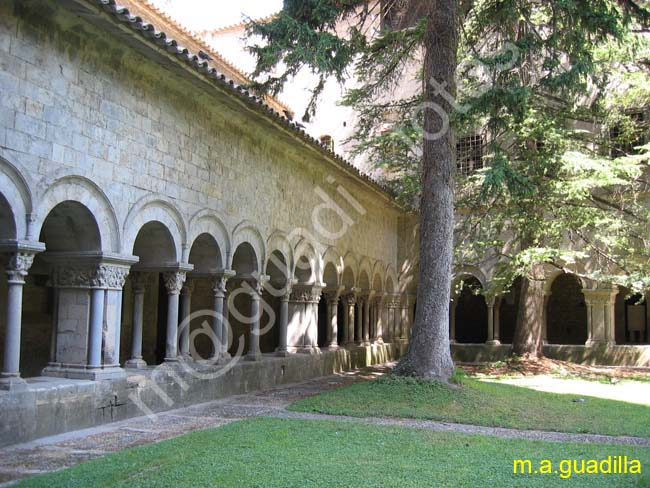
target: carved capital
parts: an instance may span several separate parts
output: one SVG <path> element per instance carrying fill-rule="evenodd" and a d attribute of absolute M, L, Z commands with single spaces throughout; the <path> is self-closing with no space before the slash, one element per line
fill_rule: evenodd
<path fill-rule="evenodd" d="M 171 295 L 178 295 L 180 292 L 186 279 L 186 272 L 182 271 L 175 271 L 173 272 L 167 272 L 163 273 L 163 278 L 167 292 Z"/>
<path fill-rule="evenodd" d="M 127 276 L 129 272 L 128 268 L 117 266 L 106 265 L 102 264 L 95 269 L 90 279 L 90 286 L 94 288 L 121 290 L 123 287 Z"/>
<path fill-rule="evenodd" d="M 24 282 L 24 278 L 28 273 L 28 271 L 32 265 L 34 258 L 34 254 L 18 252 L 11 254 L 6 268 L 6 272 L 10 281 L 17 282 Z"/>
<path fill-rule="evenodd" d="M 212 291 L 215 297 L 220 298 L 224 298 L 226 294 L 227 290 L 227 283 L 229 277 L 224 275 L 215 276 L 212 280 Z"/>

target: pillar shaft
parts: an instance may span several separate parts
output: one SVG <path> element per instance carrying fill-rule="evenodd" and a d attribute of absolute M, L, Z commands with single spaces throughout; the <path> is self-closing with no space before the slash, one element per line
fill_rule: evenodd
<path fill-rule="evenodd" d="M 180 356 L 185 359 L 190 358 L 189 342 L 190 334 L 190 322 L 189 318 L 191 314 L 191 302 L 193 290 L 193 280 L 187 279 L 181 291 L 181 327 L 179 331 Z"/>
<path fill-rule="evenodd" d="M 33 261 L 33 254 L 16 253 L 11 256 L 6 271 L 8 279 L 6 322 L 3 368 L 0 378 L 0 389 L 9 389 L 25 384 L 20 378 L 20 356 L 21 334 L 22 306 L 23 289 L 25 277 Z"/>
<path fill-rule="evenodd" d="M 90 315 L 87 364 L 89 368 L 97 368 L 101 367 L 102 337 L 102 332 L 105 290 L 101 289 L 92 289 L 91 294 Z"/>
<path fill-rule="evenodd" d="M 260 305 L 259 303 L 262 290 L 260 284 L 256 282 L 255 287 L 251 288 L 250 294 L 251 300 L 251 310 L 249 332 L 249 346 L 246 358 L 249 360 L 258 360 L 261 358 L 260 345 L 260 340 L 259 336 L 260 332 Z"/>
<path fill-rule="evenodd" d="M 178 329 L 179 295 L 186 278 L 185 272 L 168 272 L 163 275 L 168 296 L 168 310 L 167 319 L 166 342 L 166 351 L 165 362 L 174 362 L 178 361 L 177 345 L 178 341 L 177 333 Z"/>
<path fill-rule="evenodd" d="M 125 367 L 138 368 L 146 367 L 146 363 L 143 359 L 142 352 L 143 328 L 144 303 L 146 288 L 146 277 L 143 273 L 137 272 L 131 274 L 131 280 L 134 297 L 133 304 L 132 336 L 131 349 L 131 356 Z"/>

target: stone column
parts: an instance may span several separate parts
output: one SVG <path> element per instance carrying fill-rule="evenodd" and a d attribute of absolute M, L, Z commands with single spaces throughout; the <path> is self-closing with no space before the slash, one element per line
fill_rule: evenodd
<path fill-rule="evenodd" d="M 373 293 L 369 293 L 363 297 L 363 307 L 362 338 L 362 345 L 366 346 L 370 345 L 370 312 Z"/>
<path fill-rule="evenodd" d="M 600 345 L 615 345 L 615 339 L 614 331 L 615 313 L 614 309 L 615 297 L 619 290 L 614 288 L 602 286 L 594 290 L 583 290 L 585 301 L 587 308 L 588 330 L 588 337 L 585 345 L 589 347 Z"/>
<path fill-rule="evenodd" d="M 494 311 L 494 338 L 493 336 L 494 344 L 496 345 L 500 344 L 500 309 L 502 298 L 500 297 L 496 299 Z"/>
<path fill-rule="evenodd" d="M 229 360 L 228 345 L 229 340 L 228 323 L 225 319 L 224 308 L 224 302 L 227 291 L 227 280 L 234 275 L 234 272 L 229 272 L 220 273 L 215 276 L 212 281 L 212 290 L 214 298 L 212 328 L 214 344 L 213 355 L 210 360 L 213 362 L 223 362 Z"/>
<path fill-rule="evenodd" d="M 245 358 L 250 361 L 256 361 L 262 358 L 260 350 L 259 338 L 260 332 L 260 301 L 263 288 L 262 283 L 258 280 L 251 285 L 249 293 L 251 298 L 251 309 L 249 335 L 249 348 Z"/>
<path fill-rule="evenodd" d="M 487 308 L 488 326 L 487 334 L 487 338 L 486 345 L 497 345 L 501 343 L 495 338 L 495 327 L 494 323 L 495 309 L 495 297 L 491 296 L 489 297 L 485 297 Z"/>
<path fill-rule="evenodd" d="M 142 272 L 135 272 L 131 274 L 131 282 L 134 296 L 133 309 L 132 337 L 131 352 L 131 358 L 125 363 L 125 367 L 138 369 L 145 368 L 148 364 L 143 360 L 142 351 L 143 325 L 144 302 L 146 287 L 147 275 Z"/>
<path fill-rule="evenodd" d="M 181 308 L 180 319 L 181 321 L 179 333 L 180 356 L 183 360 L 187 360 L 191 359 L 189 348 L 190 326 L 191 326 L 189 318 L 191 314 L 191 300 L 194 287 L 194 283 L 191 278 L 187 278 L 181 290 Z"/>
<path fill-rule="evenodd" d="M 22 304 L 23 287 L 25 283 L 25 277 L 33 262 L 34 254 L 17 252 L 11 255 L 6 271 L 8 279 L 6 323 L 3 368 L 0 378 L 0 390 L 17 390 L 25 387 L 26 383 L 19 376 L 20 359 Z"/>
<path fill-rule="evenodd" d="M 91 290 L 90 314 L 88 344 L 88 354 L 87 365 L 88 369 L 97 369 L 101 367 L 102 363 L 101 357 L 102 347 L 102 327 L 104 316 L 104 307 L 105 289 L 93 288 Z"/>
<path fill-rule="evenodd" d="M 356 324 L 355 323 L 355 307 L 357 300 L 356 293 L 352 289 L 351 293 L 347 294 L 344 298 L 346 309 L 345 320 L 344 339 L 344 346 L 348 347 L 354 344 L 355 340 L 355 334 L 354 332 Z"/>
<path fill-rule="evenodd" d="M 341 290 L 339 288 L 334 290 L 325 290 L 324 293 L 327 305 L 327 348 L 330 350 L 336 350 L 338 347 L 338 303 Z"/>
<path fill-rule="evenodd" d="M 279 331 L 279 344 L 275 354 L 278 356 L 285 357 L 289 355 L 288 348 L 288 316 L 289 302 L 291 294 L 291 284 L 288 284 L 283 294 L 280 298 L 280 308 Z"/>
<path fill-rule="evenodd" d="M 307 336 L 309 339 L 310 346 L 314 352 L 319 352 L 318 339 L 318 307 L 323 288 L 319 285 L 314 285 L 311 289 L 307 304 L 308 323 Z"/>
<path fill-rule="evenodd" d="M 383 330 L 385 321 L 384 320 L 385 314 L 384 295 L 382 294 L 376 296 L 375 301 L 375 330 L 374 341 L 378 343 L 383 343 Z"/>
<path fill-rule="evenodd" d="M 176 271 L 172 272 L 164 272 L 163 277 L 168 295 L 167 333 L 166 336 L 166 349 L 165 362 L 178 362 L 178 357 L 177 347 L 178 339 L 177 335 L 178 331 L 178 319 L 179 297 L 180 292 L 186 279 L 186 273 L 183 271 Z"/>
<path fill-rule="evenodd" d="M 360 345 L 363 343 L 363 326 L 365 307 L 365 296 L 358 296 L 357 301 L 357 310 L 359 314 L 355 319 L 354 330 L 354 340 L 355 344 Z"/>
<path fill-rule="evenodd" d="M 455 333 L 456 331 L 456 308 L 458 301 L 458 297 L 453 295 L 450 304 L 450 343 L 456 343 Z"/>
<path fill-rule="evenodd" d="M 408 328 L 409 326 L 408 322 L 409 308 L 408 297 L 406 296 L 402 298 L 401 306 L 401 310 L 400 333 L 400 341 L 408 341 Z"/>

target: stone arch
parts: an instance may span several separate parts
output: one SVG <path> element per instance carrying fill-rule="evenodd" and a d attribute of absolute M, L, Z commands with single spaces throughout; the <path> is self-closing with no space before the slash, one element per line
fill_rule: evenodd
<path fill-rule="evenodd" d="M 384 292 L 385 274 L 385 265 L 381 261 L 377 261 L 373 267 L 372 282 L 372 289 L 378 292 Z"/>
<path fill-rule="evenodd" d="M 369 290 L 371 285 L 371 280 L 373 276 L 372 272 L 372 268 L 370 264 L 370 260 L 366 257 L 363 257 L 359 264 L 359 272 L 357 282 L 357 286 L 363 290 Z"/>
<path fill-rule="evenodd" d="M 54 181 L 40 198 L 40 202 L 34 214 L 36 234 L 39 234 L 47 216 L 58 204 L 68 201 L 77 202 L 86 207 L 93 216 L 99 228 L 102 251 L 115 252 L 120 252 L 120 231 L 114 207 L 103 191 L 92 181 L 84 177 L 76 175 L 68 175 Z"/>
<path fill-rule="evenodd" d="M 292 275 L 296 278 L 303 282 L 318 282 L 318 280 L 321 275 L 319 257 L 314 247 L 307 239 L 303 238 L 297 244 L 294 250 L 294 256 L 295 258 L 293 266 Z M 310 276 L 306 277 L 308 273 Z"/>
<path fill-rule="evenodd" d="M 322 268 L 323 271 L 320 280 L 328 286 L 330 287 L 335 286 L 339 286 L 342 282 L 343 261 L 341 257 L 334 247 L 329 247 L 325 252 L 322 258 L 323 267 Z"/>
<path fill-rule="evenodd" d="M 580 277 L 572 273 L 561 272 L 551 277 L 548 300 L 546 307 L 547 339 L 550 344 L 572 344 L 581 345 L 585 343 L 588 337 L 588 322 L 587 309 L 583 292 L 585 283 Z"/>
<path fill-rule="evenodd" d="M 487 289 L 488 281 L 486 276 L 480 268 L 475 266 L 466 265 L 459 268 L 455 270 L 452 274 L 452 296 L 455 286 L 457 285 L 462 281 L 468 278 L 472 278 L 477 279 L 483 289 Z"/>
<path fill-rule="evenodd" d="M 547 272 L 545 277 L 544 286 L 544 293 L 550 295 L 553 284 L 558 277 L 565 274 L 569 274 L 575 277 L 579 282 L 583 290 L 584 289 L 589 289 L 588 283 L 584 278 L 577 274 L 561 269 L 554 269 Z"/>
<path fill-rule="evenodd" d="M 4 197 L 6 201 L 6 206 L 7 214 L 0 215 L 0 225 L 12 225 L 11 230 L 6 232 L 7 236 L 0 234 L 0 238 L 25 239 L 34 239 L 29 234 L 27 226 L 28 219 L 31 215 L 33 211 L 33 200 L 32 193 L 26 179 L 18 169 L 0 156 L 0 197 Z M 10 233 L 14 236 L 8 237 Z"/>
<path fill-rule="evenodd" d="M 275 230 L 268 239 L 266 247 L 268 255 L 266 266 L 268 267 L 270 259 L 272 259 L 273 253 L 277 252 L 281 254 L 287 267 L 287 273 L 289 273 L 293 267 L 294 258 L 292 247 L 285 233 L 279 230 Z M 279 263 L 275 263 L 276 267 Z"/>
<path fill-rule="evenodd" d="M 395 269 L 392 264 L 388 264 L 386 268 L 385 274 L 386 278 L 385 283 L 385 288 L 386 292 L 391 293 L 398 292 L 397 288 L 399 283 Z"/>
<path fill-rule="evenodd" d="M 453 296 L 454 303 L 452 305 L 455 309 L 455 339 L 460 343 L 484 343 L 487 339 L 488 315 L 488 309 L 484 296 L 477 292 L 485 289 L 482 281 L 477 277 L 469 273 L 461 273 L 456 278 L 454 288 L 457 288 L 462 281 L 462 286 L 457 289 Z"/>
<path fill-rule="evenodd" d="M 359 268 L 358 261 L 356 257 L 352 252 L 347 252 L 343 258 L 342 284 L 347 288 L 356 287 L 357 283 Z"/>
<path fill-rule="evenodd" d="M 191 246 L 201 234 L 208 234 L 214 238 L 222 255 L 222 261 L 224 266 L 228 262 L 231 251 L 230 245 L 231 241 L 229 234 L 226 227 L 223 223 L 213 211 L 209 209 L 205 209 L 196 213 L 190 220 L 188 227 L 188 245 Z"/>
<path fill-rule="evenodd" d="M 174 243 L 176 252 L 176 258 L 178 262 L 184 262 L 188 258 L 184 255 L 187 242 L 187 227 L 180 211 L 171 203 L 156 195 L 150 195 L 142 198 L 132 207 L 127 216 L 124 225 L 124 238 L 122 246 L 123 252 L 130 252 L 133 248 L 137 236 L 141 228 L 146 224 L 150 222 L 160 222 L 170 233 Z"/>
<path fill-rule="evenodd" d="M 265 244 L 261 233 L 252 222 L 245 220 L 238 224 L 233 231 L 232 236 L 232 251 L 230 268 L 232 268 L 232 261 L 236 252 L 240 245 L 247 243 L 251 246 L 254 251 L 256 262 L 256 271 L 261 271 L 266 260 Z"/>

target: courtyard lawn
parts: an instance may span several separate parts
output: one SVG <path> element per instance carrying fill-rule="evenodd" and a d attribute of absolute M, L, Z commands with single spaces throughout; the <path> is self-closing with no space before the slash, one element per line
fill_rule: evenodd
<path fill-rule="evenodd" d="M 501 486 L 554 486 L 562 482 L 563 486 L 645 486 L 650 480 L 643 472 L 650 469 L 650 448 L 589 444 L 557 443 L 517 440 L 416 429 L 335 422 L 259 418 L 234 423 L 215 429 L 200 431 L 155 444 L 122 451 L 63 471 L 27 480 L 17 486 L 50 488 L 91 487 L 258 487 L 422 487 L 429 486 L 452 487 Z M 601 459 L 617 455 L 640 460 L 642 475 L 574 474 L 561 480 L 561 459 Z M 557 474 L 513 474 L 513 461 L 516 457 L 530 459 L 534 470 L 541 459 L 550 459 Z"/>
<path fill-rule="evenodd" d="M 580 395 L 549 393 L 501 383 L 480 381 L 476 378 L 460 376 L 460 386 L 454 387 L 442 383 L 386 376 L 325 393 L 298 401 L 289 406 L 289 410 L 361 417 L 400 417 L 426 419 L 490 426 L 569 432 L 650 437 L 650 407 L 641 405 Z M 584 398 L 585 402 L 574 402 L 579 398 Z"/>

